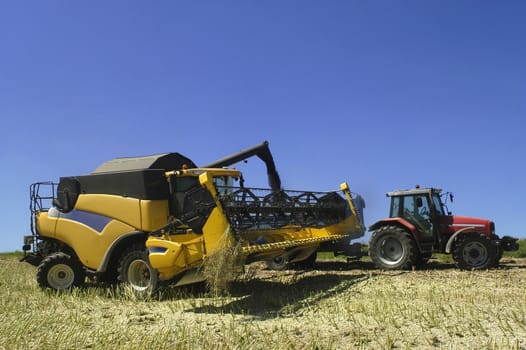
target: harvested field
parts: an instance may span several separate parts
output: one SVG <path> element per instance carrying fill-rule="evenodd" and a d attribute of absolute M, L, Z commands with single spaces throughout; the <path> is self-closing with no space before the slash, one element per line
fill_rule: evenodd
<path fill-rule="evenodd" d="M 372 268 L 368 262 L 319 261 L 313 271 L 268 271 L 260 264 L 249 265 L 243 279 L 232 283 L 229 294 L 220 296 L 206 291 L 202 285 L 191 288 L 165 288 L 152 300 L 138 300 L 124 288 L 89 285 L 62 293 L 41 291 L 35 283 L 35 267 L 17 261 L 14 256 L 0 256 L 0 349 L 102 349 L 115 348 L 138 349 L 410 349 L 526 349 L 526 259 L 505 258 L 499 269 L 470 272 L 455 270 L 452 265 L 432 260 L 425 270 L 385 272 Z"/>

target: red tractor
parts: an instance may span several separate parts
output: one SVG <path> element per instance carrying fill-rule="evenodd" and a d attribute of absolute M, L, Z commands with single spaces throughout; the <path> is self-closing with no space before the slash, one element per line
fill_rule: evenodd
<path fill-rule="evenodd" d="M 369 255 L 378 268 L 390 270 L 399 269 L 409 269 L 426 263 L 433 253 L 451 253 L 456 266 L 461 269 L 485 269 L 497 266 L 504 250 L 509 251 L 518 249 L 517 239 L 507 236 L 500 238 L 495 233 L 495 224 L 490 220 L 460 216 L 452 216 L 445 205 L 448 197 L 452 202 L 453 196 L 449 193 L 442 194 L 442 190 L 433 188 L 419 188 L 418 185 L 415 189 L 390 192 L 386 195 L 391 198 L 390 217 L 377 222 L 369 228 L 373 233 L 369 243 Z M 443 194 L 446 200 L 442 201 Z"/>

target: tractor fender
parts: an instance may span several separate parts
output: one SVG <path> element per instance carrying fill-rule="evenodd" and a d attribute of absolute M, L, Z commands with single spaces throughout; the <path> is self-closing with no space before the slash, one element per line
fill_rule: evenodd
<path fill-rule="evenodd" d="M 378 221 L 369 227 L 369 231 L 374 231 L 381 227 L 386 225 L 393 224 L 401 226 L 410 232 L 416 240 L 420 240 L 420 237 L 416 228 L 412 223 L 408 221 L 403 218 L 398 217 L 396 218 L 389 218 Z"/>
<path fill-rule="evenodd" d="M 130 240 L 128 241 L 136 242 L 140 240 L 146 241 L 146 233 L 139 231 L 133 231 L 119 236 L 115 241 L 114 240 L 106 252 L 98 267 L 97 272 L 106 272 L 109 263 L 112 257 L 114 252 L 119 250 L 119 249 L 126 241 Z"/>
<path fill-rule="evenodd" d="M 470 227 L 465 227 L 457 231 L 449 238 L 445 248 L 445 253 L 449 254 L 450 252 L 451 254 L 451 248 L 453 244 L 457 237 L 458 236 L 468 230 L 472 230 L 476 228 L 473 226 L 468 226 Z"/>

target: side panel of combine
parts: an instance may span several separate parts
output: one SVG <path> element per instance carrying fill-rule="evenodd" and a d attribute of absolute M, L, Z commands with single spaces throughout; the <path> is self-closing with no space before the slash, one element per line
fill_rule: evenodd
<path fill-rule="evenodd" d="M 123 235 L 134 233 L 151 231 L 165 225 L 169 215 L 168 188 L 163 170 L 141 170 L 96 174 L 62 178 L 58 188 L 58 195 L 53 207 L 46 212 L 40 213 L 36 221 L 39 235 L 45 238 L 52 238 L 64 243 L 73 249 L 81 262 L 85 267 L 99 272 L 104 269 L 104 258 L 111 253 L 110 249 Z"/>
<path fill-rule="evenodd" d="M 135 228 L 120 221 L 111 219 L 100 215 L 82 211 L 74 211 L 64 214 L 51 209 L 47 216 L 57 221 L 54 238 L 66 244 L 74 249 L 79 259 L 84 266 L 94 270 L 98 269 L 110 245 L 121 235 L 135 230 Z"/>
<path fill-rule="evenodd" d="M 169 216 L 169 204 L 167 200 L 140 200 L 141 226 L 141 231 L 148 232 L 155 230 L 165 225 Z"/>
<path fill-rule="evenodd" d="M 113 195 L 97 194 L 84 194 L 79 196 L 74 212 L 85 212 L 97 215 L 108 220 L 113 220 L 120 221 L 134 228 L 141 228 L 141 221 L 140 200 L 135 198 L 130 198 Z"/>

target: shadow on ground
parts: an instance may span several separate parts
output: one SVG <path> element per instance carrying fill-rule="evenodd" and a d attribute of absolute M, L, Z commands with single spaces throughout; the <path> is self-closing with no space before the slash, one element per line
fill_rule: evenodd
<path fill-rule="evenodd" d="M 247 315 L 264 319 L 276 317 L 295 313 L 306 306 L 315 304 L 321 300 L 343 293 L 357 283 L 364 281 L 369 278 L 369 274 L 360 274 L 349 276 L 344 276 L 334 273 L 325 273 L 323 274 L 302 276 L 292 283 L 284 283 L 279 281 L 260 279 L 256 279 L 244 282 L 236 282 L 231 285 L 229 298 L 233 300 L 219 306 L 206 305 L 187 310 L 198 313 L 229 313 Z"/>

